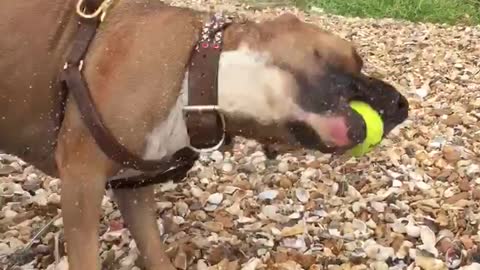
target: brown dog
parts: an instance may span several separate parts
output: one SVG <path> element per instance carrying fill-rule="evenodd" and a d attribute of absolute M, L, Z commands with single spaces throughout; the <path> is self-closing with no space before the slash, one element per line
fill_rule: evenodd
<path fill-rule="evenodd" d="M 226 118 L 226 132 L 231 136 L 242 135 L 262 142 L 297 148 L 305 147 L 326 152 L 342 152 L 365 138 L 364 123 L 348 107 L 348 100 L 359 99 L 367 101 L 382 114 L 386 134 L 408 117 L 408 104 L 406 99 L 387 83 L 361 74 L 362 60 L 350 43 L 290 15 L 285 15 L 262 23 L 234 22 L 225 29 L 218 71 L 218 102 L 220 110 Z M 102 152 L 83 122 L 74 99 L 68 98 L 60 133 L 57 137 L 58 103 L 60 88 L 58 76 L 72 43 L 78 20 L 75 11 L 76 0 L 31 0 L 27 1 L 1 1 L 0 6 L 0 127 L 0 149 L 18 156 L 47 173 L 62 178 L 62 208 L 70 269 L 98 269 L 98 226 L 106 179 L 116 174 L 122 168 Z M 210 19 L 210 15 L 188 9 L 169 7 L 156 1 L 142 0 L 135 1 L 119 0 L 110 10 L 94 39 L 86 57 L 83 71 L 97 109 L 118 141 L 132 152 L 147 159 L 162 158 L 189 144 L 189 136 L 181 114 L 185 99 L 187 64 L 204 24 Z M 163 251 L 154 214 L 153 188 L 149 186 L 133 190 L 119 189 L 114 192 L 123 216 L 136 242 L 148 269 L 174 269 Z"/>

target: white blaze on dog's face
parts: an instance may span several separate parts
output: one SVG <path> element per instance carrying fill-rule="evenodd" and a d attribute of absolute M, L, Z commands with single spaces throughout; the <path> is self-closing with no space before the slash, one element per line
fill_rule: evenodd
<path fill-rule="evenodd" d="M 229 119 L 235 133 L 256 139 L 264 143 L 272 143 L 293 146 L 301 146 L 326 152 L 343 151 L 362 141 L 365 136 L 365 126 L 359 115 L 350 109 L 347 102 L 354 99 L 366 101 L 380 113 L 384 121 L 386 134 L 408 116 L 408 103 L 404 97 L 391 86 L 381 81 L 361 74 L 362 61 L 351 44 L 346 41 L 311 24 L 303 23 L 292 15 L 287 14 L 270 21 L 234 27 L 226 31 L 226 48 L 220 57 L 219 78 L 219 105 Z M 229 37 L 241 37 L 236 47 L 228 48 Z"/>
<path fill-rule="evenodd" d="M 260 125 L 266 127 L 288 121 L 302 121 L 309 124 L 325 142 L 343 146 L 348 145 L 348 138 L 341 134 L 341 130 L 348 128 L 342 118 L 334 116 L 317 114 L 306 111 L 296 102 L 291 90 L 296 87 L 295 77 L 290 73 L 270 64 L 269 54 L 252 51 L 247 45 L 242 45 L 239 49 L 223 53 L 220 60 L 219 79 L 219 103 L 223 111 L 229 115 L 233 115 L 237 117 L 254 119 Z M 335 136 L 334 132 L 340 130 L 339 136 Z"/>

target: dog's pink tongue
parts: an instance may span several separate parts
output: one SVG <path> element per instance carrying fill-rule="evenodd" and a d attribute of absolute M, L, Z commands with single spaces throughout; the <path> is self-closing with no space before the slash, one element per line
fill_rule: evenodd
<path fill-rule="evenodd" d="M 346 146 L 350 144 L 350 140 L 348 136 L 348 128 L 344 118 L 342 117 L 334 117 L 336 118 L 331 118 L 328 122 L 329 131 L 331 139 L 335 145 L 341 147 Z"/>

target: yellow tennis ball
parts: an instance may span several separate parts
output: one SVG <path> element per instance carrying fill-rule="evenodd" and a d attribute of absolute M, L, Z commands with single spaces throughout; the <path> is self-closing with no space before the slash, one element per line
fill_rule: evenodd
<path fill-rule="evenodd" d="M 374 110 L 371 106 L 366 103 L 359 101 L 350 101 L 350 107 L 354 110 L 361 115 L 365 122 L 366 126 L 366 137 L 363 143 L 359 144 L 354 147 L 349 151 L 351 155 L 357 157 L 361 156 L 370 151 L 377 145 L 381 142 L 384 130 L 383 129 L 383 121 L 381 117 L 378 112 Z"/>

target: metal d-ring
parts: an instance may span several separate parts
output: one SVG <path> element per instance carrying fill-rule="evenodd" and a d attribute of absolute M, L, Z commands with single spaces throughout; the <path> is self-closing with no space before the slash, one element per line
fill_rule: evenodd
<path fill-rule="evenodd" d="M 76 11 L 79 16 L 86 19 L 92 19 L 101 16 L 101 20 L 102 22 L 104 18 L 108 9 L 113 2 L 113 0 L 104 0 L 100 5 L 93 13 L 89 14 L 85 13 L 84 9 L 82 6 L 84 2 L 84 0 L 79 0 L 77 3 L 76 7 Z"/>
<path fill-rule="evenodd" d="M 184 111 L 189 112 L 195 111 L 196 112 L 203 112 L 207 111 L 216 112 L 219 116 L 221 121 L 222 129 L 222 136 L 220 140 L 217 144 L 212 147 L 200 149 L 191 145 L 187 146 L 194 151 L 200 154 L 205 153 L 212 152 L 217 150 L 224 144 L 226 135 L 226 124 L 224 115 L 220 112 L 219 107 L 215 105 L 196 105 L 192 106 L 185 106 L 183 109 Z"/>

